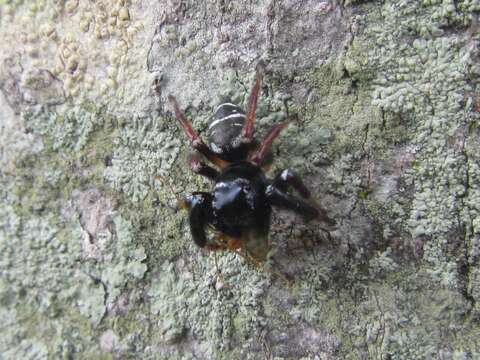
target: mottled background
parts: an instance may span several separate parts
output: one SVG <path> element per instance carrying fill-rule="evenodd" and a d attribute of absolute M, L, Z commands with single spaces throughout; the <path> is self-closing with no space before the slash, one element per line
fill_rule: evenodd
<path fill-rule="evenodd" d="M 479 0 L 320 1 L 316 0 L 223 1 L 66 0 L 0 0 L 0 359 L 472 359 L 480 357 L 480 187 Z M 231 253 L 220 254 L 218 261 L 226 284 L 216 274 L 213 255 L 198 250 L 191 240 L 185 213 L 177 211 L 169 184 L 177 194 L 209 189 L 210 184 L 185 168 L 187 144 L 173 117 L 165 97 L 175 94 L 198 130 L 205 130 L 215 105 L 223 95 L 244 106 L 259 58 L 269 63 L 258 111 L 258 134 L 289 115 L 296 119 L 273 146 L 276 159 L 272 172 L 288 166 L 302 175 L 326 210 L 339 223 L 335 231 L 328 231 L 319 223 L 304 224 L 299 217 L 278 210 L 273 217 L 269 266 L 295 280 L 291 289 L 269 272 L 258 270 Z"/>

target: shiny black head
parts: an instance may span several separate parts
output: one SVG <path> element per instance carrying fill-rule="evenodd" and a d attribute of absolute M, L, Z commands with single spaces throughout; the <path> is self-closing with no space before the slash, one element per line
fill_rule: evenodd
<path fill-rule="evenodd" d="M 258 206 L 258 201 L 256 201 L 255 191 L 249 181 L 245 179 L 240 178 L 227 182 L 220 182 L 216 184 L 213 193 L 213 199 L 212 206 L 216 216 L 221 217 L 225 223 L 229 223 L 229 225 L 240 225 L 245 226 L 252 225 L 252 218 L 251 214 L 255 211 L 256 206 Z"/>
<path fill-rule="evenodd" d="M 265 195 L 267 184 L 266 178 L 259 167 L 247 162 L 238 162 L 225 169 L 220 175 L 213 190 L 212 208 L 214 217 L 217 221 L 216 226 L 220 228 L 225 233 L 233 236 L 236 232 L 245 230 L 246 228 L 262 226 L 269 223 L 271 208 L 267 200 Z"/>

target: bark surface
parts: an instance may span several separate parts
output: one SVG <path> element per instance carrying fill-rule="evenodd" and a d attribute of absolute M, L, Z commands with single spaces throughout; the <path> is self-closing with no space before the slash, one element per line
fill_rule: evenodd
<path fill-rule="evenodd" d="M 82 358 L 103 359 L 471 359 L 480 357 L 480 257 L 479 0 L 409 0 L 383 1 L 295 0 L 243 1 L 47 0 L 28 1 L 0 0 L 0 359 Z M 259 270 L 234 253 L 219 253 L 218 262 L 222 277 L 216 272 L 214 256 L 195 247 L 190 236 L 186 213 L 175 209 L 175 195 L 196 191 L 209 191 L 211 184 L 187 170 L 186 161 L 189 147 L 166 98 L 174 94 L 197 130 L 204 133 L 216 105 L 226 97 L 244 107 L 259 59 L 268 64 L 257 112 L 256 133 L 261 138 L 272 125 L 287 118 L 294 119 L 274 145 L 275 161 L 268 176 L 288 167 L 300 174 L 316 199 L 339 225 L 333 230 L 318 222 L 304 223 L 290 212 L 274 211 L 267 267 L 294 280 L 291 289 L 269 271 Z"/>

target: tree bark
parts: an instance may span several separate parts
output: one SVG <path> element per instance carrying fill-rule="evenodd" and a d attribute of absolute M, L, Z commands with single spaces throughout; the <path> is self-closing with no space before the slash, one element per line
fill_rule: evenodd
<path fill-rule="evenodd" d="M 480 357 L 480 287 L 479 46 L 479 2 L 475 0 L 442 1 L 426 0 L 343 1 L 337 0 L 204 1 L 82 0 L 23 2 L 4 0 L 0 2 L 0 314 L 0 357 L 6 359 L 83 358 L 202 359 L 471 359 Z M 192 244 L 187 213 L 176 209 L 177 197 L 196 191 L 210 191 L 213 184 L 189 171 L 186 161 L 190 148 L 166 98 L 174 95 L 197 131 L 204 135 L 215 108 L 224 98 L 245 108 L 257 64 L 261 59 L 267 64 L 255 125 L 259 140 L 276 123 L 288 119 L 289 125 L 273 145 L 274 162 L 267 176 L 289 167 L 300 175 L 328 216 L 337 222 L 334 228 L 319 221 L 306 223 L 292 213 L 275 209 L 271 225 L 268 261 L 259 268 L 234 252 L 208 253 Z"/>

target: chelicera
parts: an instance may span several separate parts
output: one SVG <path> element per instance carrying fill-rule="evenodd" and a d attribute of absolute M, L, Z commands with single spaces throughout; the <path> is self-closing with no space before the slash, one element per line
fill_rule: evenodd
<path fill-rule="evenodd" d="M 265 260 L 268 250 L 268 243 L 272 206 L 291 210 L 302 216 L 306 222 L 317 218 L 331 225 L 335 224 L 321 208 L 310 201 L 311 194 L 299 176 L 289 169 L 280 171 L 272 180 L 267 179 L 262 168 L 268 156 L 270 147 L 273 141 L 286 126 L 287 122 L 277 123 L 269 130 L 261 142 L 257 142 L 254 137 L 254 119 L 265 66 L 261 63 L 257 67 L 255 81 L 249 97 L 246 112 L 236 105 L 228 102 L 219 105 L 208 128 L 209 146 L 202 140 L 187 119 L 173 96 L 169 96 L 169 100 L 172 104 L 178 121 L 189 140 L 192 147 L 219 169 L 206 164 L 198 154 L 190 155 L 188 163 L 192 171 L 211 180 L 214 184 L 212 192 L 194 192 L 183 198 L 181 204 L 189 210 L 189 221 L 192 238 L 199 247 L 211 250 L 245 250 L 248 255 L 257 261 Z M 211 239 L 207 237 L 206 231 L 210 226 L 217 234 Z M 288 193 L 289 188 L 295 189 L 302 199 Z"/>

